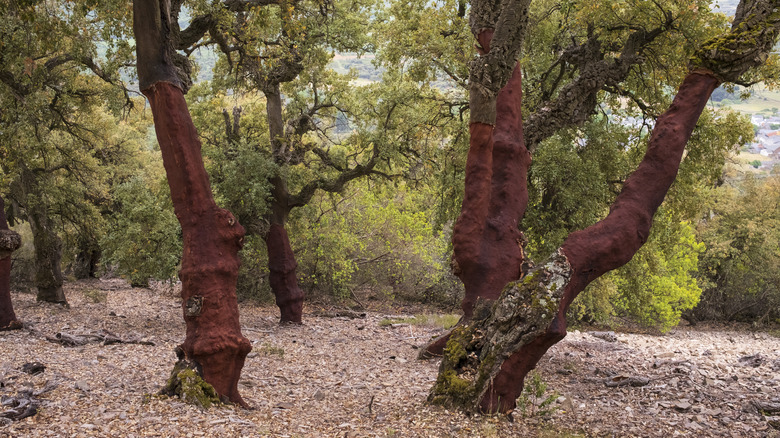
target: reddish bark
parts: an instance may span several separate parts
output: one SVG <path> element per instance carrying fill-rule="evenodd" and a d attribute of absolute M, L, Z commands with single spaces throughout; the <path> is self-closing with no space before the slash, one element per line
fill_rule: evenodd
<path fill-rule="evenodd" d="M 183 237 L 183 255 L 180 276 L 182 283 L 182 306 L 186 323 L 186 339 L 181 347 L 187 359 L 193 360 L 201 366 L 202 378 L 213 386 L 220 396 L 236 403 L 247 406 L 236 389 L 245 358 L 251 349 L 250 342 L 241 334 L 235 289 L 239 266 L 238 252 L 243 244 L 244 229 L 227 210 L 219 208 L 214 201 L 202 159 L 200 142 L 188 111 L 182 91 L 169 83 L 158 82 L 143 91 L 150 103 L 176 215 L 181 224 Z"/>
<path fill-rule="evenodd" d="M 0 291 L 0 331 L 19 329 L 23 327 L 22 323 L 16 317 L 13 307 L 10 294 L 11 253 L 18 248 L 21 241 L 16 233 L 13 233 L 9 228 L 6 218 L 4 200 L 0 196 L 0 233 L 3 233 L 2 244 L 0 250 Z"/>
<path fill-rule="evenodd" d="M 525 212 L 528 200 L 527 175 L 531 162 L 531 155 L 524 145 L 521 108 L 522 104 L 522 79 L 520 67 L 517 63 L 508 82 L 498 94 L 495 100 L 495 126 L 480 122 L 470 122 L 470 146 L 467 158 L 464 194 L 461 213 L 453 229 L 453 257 L 456 263 L 455 273 L 464 284 L 465 294 L 461 305 L 464 315 L 459 324 L 467 322 L 471 317 L 478 298 L 497 299 L 506 284 L 519 278 L 522 274 L 524 238 L 518 226 Z M 449 332 L 427 345 L 421 352 L 420 358 L 441 355 L 449 338 Z M 492 29 L 485 29 L 477 36 L 481 55 L 488 54 L 493 33 Z"/>
<path fill-rule="evenodd" d="M 730 35 L 712 40 L 692 58 L 691 65 L 702 67 L 689 73 L 680 86 L 671 107 L 657 120 L 643 161 L 627 181 L 606 218 L 595 225 L 570 235 L 561 247 L 542 266 L 531 271 L 522 280 L 510 283 L 495 302 L 486 299 L 469 323 L 455 330 L 448 343 L 436 383 L 429 398 L 432 402 L 489 412 L 511 412 L 523 388 L 524 378 L 551 346 L 566 335 L 566 311 L 573 300 L 593 279 L 628 262 L 648 238 L 653 216 L 676 177 L 685 146 L 712 92 L 722 80 L 737 81 L 748 69 L 764 64 L 767 53 L 776 43 L 780 27 L 775 0 L 740 2 Z M 501 82 L 506 57 L 494 63 L 481 59 L 471 65 L 471 97 L 472 121 L 499 121 L 506 108 L 491 113 L 490 91 Z M 490 225 L 489 219 L 493 212 L 482 214 L 478 209 L 490 204 L 485 199 L 487 176 L 472 175 L 467 184 L 461 231 L 482 236 Z M 488 172 L 496 158 L 487 153 L 490 141 L 498 142 L 484 126 L 472 123 L 472 149 L 468 158 L 483 162 L 467 164 L 473 172 Z M 482 250 L 478 240 L 458 237 L 466 250 L 456 262 L 467 261 L 469 270 Z M 497 12 L 494 4 L 477 2 L 472 7 L 472 24 Z M 503 3 L 499 19 L 501 29 L 508 24 Z M 480 31 L 478 40 L 484 48 L 491 36 Z M 474 118 L 474 107 L 479 109 L 479 119 Z M 474 21 L 476 5 L 482 8 Z M 716 74 L 702 66 L 719 70 Z M 477 26 L 477 30 L 492 26 L 488 25 Z"/>
<path fill-rule="evenodd" d="M 504 361 L 487 392 L 480 402 L 480 409 L 485 412 L 511 412 L 515 407 L 515 401 L 522 391 L 524 378 L 551 346 L 564 338 L 567 326 L 565 315 L 573 299 L 592 281 L 608 271 L 619 267 L 628 262 L 648 238 L 653 216 L 660 205 L 677 174 L 685 146 L 711 94 L 719 84 L 719 80 L 710 72 L 700 70 L 689 73 L 684 80 L 670 108 L 658 118 L 650 139 L 646 154 L 636 171 L 629 177 L 606 218 L 594 225 L 570 235 L 561 247 L 561 251 L 567 258 L 572 270 L 572 276 L 564 291 L 556 316 L 544 334 L 525 345 Z"/>
<path fill-rule="evenodd" d="M 236 284 L 239 266 L 238 252 L 242 246 L 244 230 L 229 211 L 219 208 L 214 201 L 208 177 L 202 159 L 200 142 L 182 93 L 188 79 L 179 66 L 183 61 L 173 48 L 172 23 L 168 3 L 160 0 L 134 0 L 134 32 L 136 40 L 138 75 L 141 90 L 149 100 L 176 216 L 181 224 L 183 239 L 183 254 L 180 275 L 182 282 L 182 306 L 186 327 L 186 337 L 180 348 L 186 360 L 195 362 L 199 367 L 202 378 L 212 385 L 221 398 L 247 407 L 236 388 L 246 356 L 251 349 L 251 343 L 241 334 L 236 293 Z"/>
<path fill-rule="evenodd" d="M 298 285 L 296 277 L 297 262 L 290 245 L 288 235 L 283 225 L 272 223 L 265 239 L 267 246 L 269 261 L 269 277 L 270 285 L 276 298 L 276 303 L 281 313 L 280 323 L 302 324 L 302 311 L 304 294 Z"/>
<path fill-rule="evenodd" d="M 271 289 L 280 310 L 280 323 L 288 323 L 301 324 L 304 292 L 298 286 L 296 275 L 297 262 L 290 245 L 285 225 L 291 209 L 290 204 L 290 195 L 286 179 L 283 175 L 276 175 L 268 180 L 272 184 L 270 204 L 271 211 L 268 217 L 270 228 L 265 237 L 269 263 L 269 280 Z M 280 166 L 284 166 L 286 161 L 283 157 L 285 148 L 285 137 L 282 99 L 279 81 L 264 84 L 263 89 L 266 99 L 266 112 L 273 155 Z M 294 68 L 288 75 L 297 75 Z"/>
<path fill-rule="evenodd" d="M 496 98 L 496 127 L 480 122 L 470 123 L 470 147 L 467 159 L 464 198 L 461 212 L 453 231 L 453 255 L 457 264 L 457 274 L 465 285 L 465 296 L 462 304 L 465 320 L 470 318 L 477 298 L 497 299 L 506 283 L 520 278 L 524 259 L 522 247 L 523 236 L 517 225 L 523 216 L 528 202 L 527 183 L 527 172 L 532 158 L 524 145 L 521 114 L 522 84 L 520 68 L 516 65 L 509 81 Z M 481 32 L 478 38 L 484 54 L 490 51 L 491 29 Z"/>

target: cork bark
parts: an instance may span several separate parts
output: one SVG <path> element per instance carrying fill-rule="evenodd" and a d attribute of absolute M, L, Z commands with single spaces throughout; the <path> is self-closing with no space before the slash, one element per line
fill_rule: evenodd
<path fill-rule="evenodd" d="M 251 349 L 250 342 L 241 334 L 235 287 L 240 263 L 238 253 L 243 243 L 244 229 L 229 211 L 219 208 L 215 203 L 201 153 L 201 145 L 184 98 L 181 82 L 171 55 L 163 52 L 170 50 L 170 15 L 165 1 L 151 0 L 134 0 L 134 28 L 137 44 L 139 82 L 152 110 L 156 132 L 171 192 L 175 213 L 181 225 L 183 238 L 182 268 L 179 274 L 182 282 L 182 308 L 186 326 L 186 337 L 180 348 L 185 360 L 194 361 L 204 380 L 212 385 L 222 399 L 246 406 L 237 389 L 237 385 L 246 356 Z"/>
<path fill-rule="evenodd" d="M 508 215 L 497 214 L 497 204 L 504 202 L 522 203 L 522 207 L 506 208 L 501 211 L 522 217 L 527 199 L 521 193 L 528 189 L 520 184 L 506 185 L 514 196 L 502 198 L 495 187 L 512 179 L 496 169 L 497 156 L 493 152 L 505 132 L 528 156 L 523 143 L 519 96 L 512 100 L 513 79 L 498 93 L 495 129 L 480 119 L 471 122 L 472 141 L 467 163 L 466 188 L 461 216 L 456 224 L 453 239 L 457 272 L 466 285 L 465 318 L 448 336 L 434 345 L 443 348 L 443 357 L 437 380 L 428 401 L 471 411 L 510 413 L 522 391 L 525 376 L 533 369 L 549 348 L 566 336 L 566 312 L 570 304 L 589 283 L 605 273 L 626 264 L 648 239 L 654 215 L 676 177 L 685 147 L 712 92 L 725 80 L 736 82 L 751 69 L 761 65 L 780 35 L 780 0 L 741 1 L 731 32 L 707 42 L 691 61 L 691 68 L 679 87 L 671 106 L 657 119 L 643 161 L 626 181 L 606 218 L 592 226 L 571 234 L 549 259 L 517 281 L 509 281 L 505 288 L 497 279 L 502 275 L 508 277 L 515 266 L 507 242 L 502 245 L 487 238 L 491 233 L 504 241 L 513 237 L 512 233 L 497 234 Z M 491 34 L 489 29 L 476 35 L 483 51 L 489 51 Z M 525 179 L 527 167 L 518 164 L 511 176 Z M 496 300 L 496 283 L 502 292 Z M 484 260 L 483 253 L 496 260 Z M 522 261 L 522 250 L 517 260 Z"/>
<path fill-rule="evenodd" d="M 279 174 L 269 179 L 272 187 L 270 203 L 271 211 L 267 218 L 271 225 L 265 236 L 269 262 L 269 283 L 277 305 L 280 310 L 280 323 L 301 324 L 304 294 L 298 284 L 296 276 L 297 261 L 291 247 L 285 226 L 291 209 L 290 202 L 290 195 L 285 178 Z M 267 83 L 263 88 L 267 104 L 266 108 L 273 155 L 279 164 L 283 167 L 284 161 L 285 135 L 283 117 L 283 107 L 279 82 Z"/>
<path fill-rule="evenodd" d="M 524 258 L 522 247 L 523 237 L 519 230 L 518 225 L 525 212 L 528 200 L 527 187 L 527 172 L 531 162 L 531 156 L 524 146 L 521 109 L 522 99 L 522 82 L 520 68 L 516 64 L 507 83 L 498 94 L 495 100 L 496 115 L 495 126 L 473 120 L 470 124 L 470 148 L 467 156 L 465 190 L 461 213 L 453 229 L 453 256 L 456 263 L 456 274 L 464 283 L 465 295 L 462 305 L 465 318 L 470 318 L 477 298 L 496 299 L 506 283 L 519 279 Z M 481 33 L 479 37 L 482 49 L 489 52 L 492 32 L 488 30 Z"/>

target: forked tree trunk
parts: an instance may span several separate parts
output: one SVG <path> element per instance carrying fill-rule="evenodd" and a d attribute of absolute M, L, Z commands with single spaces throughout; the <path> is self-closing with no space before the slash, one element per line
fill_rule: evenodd
<path fill-rule="evenodd" d="M 515 409 L 515 401 L 522 391 L 524 379 L 550 347 L 562 339 L 566 333 L 565 314 L 572 301 L 590 282 L 603 274 L 628 262 L 647 239 L 654 214 L 676 176 L 685 146 L 711 93 L 720 82 L 710 71 L 694 71 L 685 78 L 672 105 L 658 120 L 651 137 L 646 155 L 639 167 L 629 178 L 607 217 L 595 225 L 570 235 L 556 254 L 520 280 L 509 284 L 496 303 L 486 302 L 479 318 L 454 332 L 447 345 L 438 380 L 430 396 L 430 401 L 458 405 L 469 410 L 507 413 Z"/>
<path fill-rule="evenodd" d="M 183 237 L 183 254 L 180 275 L 182 282 L 182 308 L 186 325 L 186 337 L 181 347 L 185 359 L 195 362 L 204 380 L 212 385 L 221 398 L 246 406 L 237 389 L 237 385 L 246 356 L 251 349 L 250 342 L 241 333 L 235 288 L 239 265 L 238 253 L 243 243 L 244 229 L 227 210 L 219 208 L 214 201 L 201 153 L 201 145 L 183 95 L 182 83 L 173 64 L 174 55 L 169 34 L 170 24 L 170 12 L 166 0 L 134 0 L 134 28 L 137 44 L 138 73 L 141 90 L 149 100 L 176 215 L 181 225 Z"/>
<path fill-rule="evenodd" d="M 453 255 L 457 264 L 456 273 L 465 285 L 465 295 L 462 305 L 465 319 L 470 319 L 477 298 L 496 299 L 507 282 L 520 279 L 523 260 L 523 236 L 518 227 L 528 203 L 527 172 L 532 159 L 523 142 L 521 110 L 522 100 L 522 85 L 520 68 L 516 65 L 509 81 L 496 98 L 496 115 L 495 126 L 479 121 L 470 124 L 470 146 L 467 159 L 465 189 L 461 213 L 453 229 Z M 489 53 L 492 32 L 484 31 L 480 36 L 481 47 Z"/>
<path fill-rule="evenodd" d="M 430 401 L 474 411 L 507 413 L 512 411 L 523 388 L 524 379 L 550 347 L 566 336 L 566 312 L 573 299 L 594 279 L 628 262 L 648 238 L 653 217 L 677 174 L 686 144 L 712 92 L 723 81 L 737 81 L 749 68 L 761 65 L 776 42 L 780 27 L 779 0 L 755 0 L 739 3 L 731 34 L 709 41 L 692 59 L 693 70 L 685 77 L 670 108 L 658 118 L 650 138 L 646 154 L 636 171 L 629 177 L 605 219 L 590 227 L 570 235 L 563 244 L 547 261 L 520 280 L 507 284 L 498 300 L 479 300 L 471 321 L 454 329 L 446 345 L 437 381 L 429 397 Z M 472 137 L 488 127 L 474 126 L 472 116 Z M 472 233 L 483 233 L 478 223 L 467 230 Z M 499 110 L 495 116 L 497 133 L 502 116 Z M 490 71 L 489 62 L 480 60 L 477 64 Z M 485 227 L 491 227 L 489 219 L 485 218 Z M 470 248 L 481 250 L 478 245 L 472 244 Z M 464 199 L 464 212 L 469 197 Z M 482 190 L 487 190 L 482 179 Z M 484 47 L 480 32 L 478 38 Z"/>
<path fill-rule="evenodd" d="M 5 213 L 4 199 L 0 196 L 0 331 L 19 329 L 23 327 L 22 323 L 17 319 L 13 307 L 10 295 L 10 286 L 11 254 L 22 245 L 20 235 L 9 229 Z"/>
<path fill-rule="evenodd" d="M 531 161 L 531 155 L 524 145 L 521 108 L 522 104 L 522 81 L 520 66 L 516 64 L 508 83 L 495 98 L 495 125 L 474 119 L 470 124 L 470 146 L 467 158 L 464 195 L 461 213 L 453 229 L 453 246 L 454 272 L 464 284 L 465 294 L 462 303 L 463 317 L 460 324 L 467 323 L 471 318 L 478 298 L 496 300 L 506 284 L 521 277 L 523 264 L 525 239 L 518 227 L 526 209 L 528 200 L 527 176 Z M 427 345 L 421 352 L 420 358 L 441 355 L 449 337 L 448 333 Z M 478 36 L 481 56 L 489 52 L 493 30 L 483 30 Z"/>

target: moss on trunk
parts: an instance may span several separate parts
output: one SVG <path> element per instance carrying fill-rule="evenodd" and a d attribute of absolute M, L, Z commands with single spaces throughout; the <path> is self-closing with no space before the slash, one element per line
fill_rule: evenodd
<path fill-rule="evenodd" d="M 560 301 L 570 278 L 571 268 L 566 259 L 559 251 L 546 263 L 519 280 L 508 284 L 496 301 L 479 300 L 470 323 L 454 328 L 446 345 L 437 381 L 428 398 L 429 402 L 450 407 L 456 407 L 469 411 L 485 411 L 484 400 L 507 358 L 547 334 L 558 312 Z"/>

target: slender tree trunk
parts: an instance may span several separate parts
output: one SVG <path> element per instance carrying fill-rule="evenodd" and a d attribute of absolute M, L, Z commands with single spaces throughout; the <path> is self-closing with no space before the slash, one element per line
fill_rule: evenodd
<path fill-rule="evenodd" d="M 298 324 L 302 323 L 303 292 L 298 285 L 296 275 L 297 262 L 291 248 L 286 230 L 283 225 L 272 223 L 265 239 L 268 251 L 269 261 L 269 281 L 281 314 L 280 323 L 294 323 Z"/>
<path fill-rule="evenodd" d="M 270 179 L 272 186 L 271 212 L 269 216 L 270 228 L 265 237 L 267 247 L 269 263 L 269 282 L 281 314 L 280 323 L 301 323 L 304 294 L 298 284 L 296 276 L 297 261 L 289 243 L 289 239 L 285 226 L 290 209 L 288 205 L 289 193 L 284 176 L 276 175 Z M 281 95 L 278 82 L 264 87 L 264 91 L 267 101 L 267 116 L 273 153 L 279 166 L 284 166 L 283 157 L 285 150 Z"/>
<path fill-rule="evenodd" d="M 628 262 L 648 238 L 654 214 L 676 176 L 685 146 L 711 93 L 720 82 L 710 71 L 699 70 L 691 73 L 684 80 L 672 105 L 658 120 L 651 136 L 646 154 L 639 167 L 628 179 L 606 218 L 592 226 L 572 234 L 548 261 L 519 281 L 510 283 L 495 303 L 485 302 L 472 324 L 459 328 L 452 336 L 447 346 L 437 382 L 430 396 L 431 401 L 487 412 L 511 412 L 522 390 L 524 379 L 550 347 L 562 339 L 566 333 L 565 314 L 573 299 L 592 281 L 605 273 Z"/>
<path fill-rule="evenodd" d="M 23 202 L 25 215 L 30 225 L 33 236 L 34 254 L 34 284 L 37 290 L 36 300 L 67 305 L 67 301 L 62 288 L 63 282 L 63 276 L 61 270 L 61 259 L 62 241 L 54 230 L 49 215 L 47 207 L 39 195 L 39 185 L 38 176 L 31 170 L 22 165 L 20 177 L 12 186 L 14 192 Z"/>
<path fill-rule="evenodd" d="M 18 234 L 9 229 L 6 218 L 4 200 L 0 196 L 0 331 L 19 329 L 23 327 L 22 323 L 16 317 L 13 307 L 10 295 L 10 286 L 11 254 L 21 246 L 21 238 Z"/>
<path fill-rule="evenodd" d="M 214 201 L 201 153 L 201 145 L 183 95 L 182 82 L 175 68 L 169 32 L 171 18 L 165 2 L 157 0 L 134 0 L 134 28 L 136 39 L 139 79 L 141 90 L 149 100 L 176 215 L 181 225 L 183 237 L 183 255 L 180 276 L 182 283 L 182 308 L 186 325 L 186 337 L 181 347 L 185 359 L 195 362 L 204 380 L 212 385 L 221 398 L 246 406 L 237 389 L 237 385 L 246 356 L 251 349 L 250 342 L 241 333 L 235 288 L 239 265 L 238 253 L 243 243 L 244 229 L 227 210 L 219 208 Z"/>

